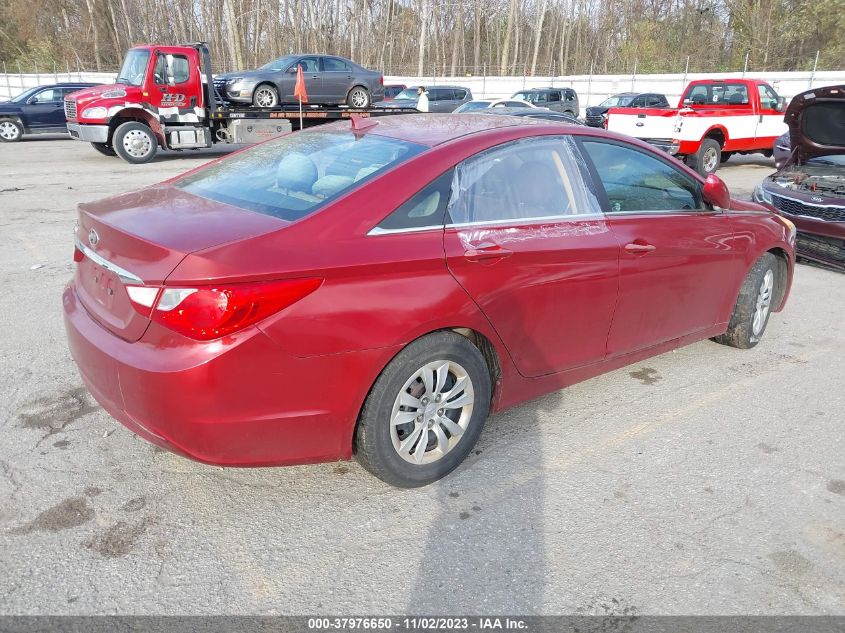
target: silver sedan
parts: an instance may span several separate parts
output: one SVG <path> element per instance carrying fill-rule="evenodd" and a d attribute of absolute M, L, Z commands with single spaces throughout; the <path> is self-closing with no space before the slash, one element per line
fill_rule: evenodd
<path fill-rule="evenodd" d="M 283 104 L 294 104 L 299 102 L 294 96 L 297 68 L 301 65 L 309 104 L 338 105 L 343 104 L 356 109 L 368 108 L 374 101 L 381 100 L 384 94 L 383 75 L 379 72 L 368 70 L 347 59 L 335 56 L 315 55 L 288 55 L 272 61 L 255 70 L 228 73 L 216 76 L 214 82 L 216 90 L 224 100 L 236 103 L 248 103 L 260 108 L 271 108 Z"/>

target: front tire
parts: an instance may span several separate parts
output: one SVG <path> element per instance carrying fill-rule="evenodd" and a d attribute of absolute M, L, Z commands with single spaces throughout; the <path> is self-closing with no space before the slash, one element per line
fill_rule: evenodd
<path fill-rule="evenodd" d="M 475 345 L 465 337 L 453 332 L 445 331 L 428 335 L 408 345 L 385 368 L 375 383 L 362 409 L 356 434 L 357 460 L 370 472 L 387 483 L 398 487 L 409 488 L 427 485 L 447 475 L 461 463 L 474 447 L 488 415 L 491 396 L 491 377 L 483 356 Z"/>
<path fill-rule="evenodd" d="M 371 103 L 371 97 L 367 89 L 361 86 L 356 86 L 349 91 L 346 102 L 350 108 L 359 109 L 365 109 L 370 107 Z"/>
<path fill-rule="evenodd" d="M 279 103 L 279 97 L 278 92 L 275 87 L 267 84 L 261 84 L 254 90 L 252 100 L 254 107 L 265 108 L 269 108 L 276 107 Z"/>
<path fill-rule="evenodd" d="M 755 263 L 742 284 L 726 333 L 713 338 L 716 342 L 741 349 L 750 349 L 758 344 L 764 333 L 771 313 L 772 301 L 777 296 L 778 260 L 772 253 L 766 253 Z"/>
<path fill-rule="evenodd" d="M 22 126 L 18 121 L 11 119 L 0 120 L 0 142 L 19 142 L 22 138 L 24 131 Z"/>
<path fill-rule="evenodd" d="M 98 152 L 106 156 L 115 157 L 117 154 L 112 146 L 106 143 L 91 142 L 91 146 Z"/>
<path fill-rule="evenodd" d="M 156 136 L 146 124 L 135 121 L 130 121 L 121 124 L 117 127 L 113 135 L 111 145 L 119 157 L 132 164 L 141 164 L 149 162 L 155 157 L 158 147 Z"/>

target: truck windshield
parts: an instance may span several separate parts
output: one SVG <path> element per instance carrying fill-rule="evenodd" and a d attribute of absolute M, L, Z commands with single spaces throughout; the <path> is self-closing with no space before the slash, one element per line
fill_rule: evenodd
<path fill-rule="evenodd" d="M 143 49 L 130 49 L 127 54 L 117 78 L 116 82 L 122 84 L 134 86 L 141 86 L 144 80 L 148 63 L 150 56 L 150 51 Z"/>
<path fill-rule="evenodd" d="M 263 143 L 177 181 L 174 186 L 195 195 L 289 221 L 294 221 L 313 213 L 333 200 L 398 164 L 425 150 L 425 146 L 370 134 L 357 137 L 350 131 L 318 132 L 314 131 L 291 134 Z"/>

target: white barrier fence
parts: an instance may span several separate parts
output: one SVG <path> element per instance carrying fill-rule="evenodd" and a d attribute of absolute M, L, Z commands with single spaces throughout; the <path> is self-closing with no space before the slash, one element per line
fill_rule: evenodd
<path fill-rule="evenodd" d="M 823 86 L 845 84 L 845 70 L 838 71 L 746 73 L 738 72 L 726 73 L 716 73 L 612 75 L 589 75 L 546 77 L 495 77 L 473 76 L 445 77 L 385 77 L 385 83 L 412 85 L 454 85 L 470 88 L 475 98 L 505 98 L 522 89 L 536 87 L 571 87 L 578 93 L 582 110 L 587 107 L 598 104 L 612 94 L 629 91 L 664 93 L 671 104 L 676 105 L 687 82 L 696 79 L 728 79 L 745 77 L 765 80 L 771 84 L 780 95 L 789 99 L 795 95 L 808 89 Z M 116 73 L 83 72 L 28 74 L 0 74 L 0 100 L 6 100 L 34 86 L 60 82 L 83 82 L 112 83 Z"/>

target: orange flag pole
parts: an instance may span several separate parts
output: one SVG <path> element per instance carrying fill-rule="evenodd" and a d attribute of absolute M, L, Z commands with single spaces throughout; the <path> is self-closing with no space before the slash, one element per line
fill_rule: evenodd
<path fill-rule="evenodd" d="M 308 103 L 308 98 L 303 75 L 302 66 L 298 64 L 297 69 L 297 74 L 294 92 L 294 96 L 298 97 L 299 103 L 300 125 L 300 130 L 303 130 L 303 110 L 302 106 L 303 102 Z"/>

